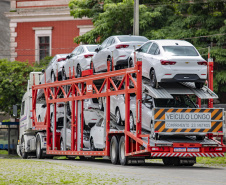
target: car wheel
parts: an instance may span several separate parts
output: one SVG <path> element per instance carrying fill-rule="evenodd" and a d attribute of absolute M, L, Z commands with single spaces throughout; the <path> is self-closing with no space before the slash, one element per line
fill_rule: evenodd
<path fill-rule="evenodd" d="M 51 76 L 51 82 L 55 82 L 56 79 L 54 73 L 52 71 Z"/>
<path fill-rule="evenodd" d="M 111 138 L 110 149 L 110 157 L 112 164 L 118 164 L 119 158 L 119 147 L 118 140 L 116 136 L 114 136 Z"/>
<path fill-rule="evenodd" d="M 132 59 L 130 57 L 129 63 L 129 67 L 134 67 L 134 65 Z"/>
<path fill-rule="evenodd" d="M 67 78 L 66 79 L 66 74 L 64 69 L 62 69 L 62 81 L 66 80 Z"/>
<path fill-rule="evenodd" d="M 107 63 L 107 69 L 108 67 L 108 60 L 110 63 L 110 71 L 112 71 L 112 59 L 109 57 L 108 56 Z"/>
<path fill-rule="evenodd" d="M 129 119 L 130 123 L 130 130 L 134 130 L 135 129 L 134 120 L 132 112 L 130 112 L 130 121 Z"/>
<path fill-rule="evenodd" d="M 127 156 L 125 156 L 125 138 L 123 135 L 120 139 L 119 146 L 119 160 L 121 165 L 127 165 L 128 159 L 127 161 Z"/>
<path fill-rule="evenodd" d="M 36 156 L 38 159 L 42 159 L 43 157 L 43 150 L 41 148 L 41 139 L 39 135 L 38 134 L 36 141 Z"/>
<path fill-rule="evenodd" d="M 42 117 L 38 116 L 38 122 L 41 122 L 41 118 Z"/>
<path fill-rule="evenodd" d="M 91 62 L 90 65 L 90 69 L 93 69 L 93 75 L 95 72 L 95 70 L 93 62 Z"/>
<path fill-rule="evenodd" d="M 157 81 L 155 73 L 155 71 L 153 68 L 150 72 L 150 84 L 153 88 L 157 88 Z"/>
<path fill-rule="evenodd" d="M 91 151 L 95 151 L 96 149 L 94 145 L 94 142 L 92 137 L 90 141 Z"/>
<path fill-rule="evenodd" d="M 64 151 L 64 148 L 63 139 L 61 139 L 60 144 L 60 150 L 63 151 Z"/>
<path fill-rule="evenodd" d="M 28 154 L 29 153 L 25 152 L 25 143 L 23 137 L 21 142 L 22 144 L 21 143 L 22 146 L 20 152 L 23 159 L 27 159 L 28 158 Z"/>
<path fill-rule="evenodd" d="M 122 121 L 121 118 L 120 110 L 117 108 L 116 111 L 116 121 L 117 125 L 120 125 Z"/>
<path fill-rule="evenodd" d="M 98 105 L 100 110 L 103 111 L 104 109 L 102 98 L 100 98 L 102 97 L 98 98 Z"/>
<path fill-rule="evenodd" d="M 201 89 L 204 85 L 204 83 L 200 82 L 195 82 L 195 87 L 199 89 Z"/>
<path fill-rule="evenodd" d="M 82 73 L 80 65 L 78 65 L 77 68 L 77 78 L 80 78 L 82 75 Z"/>

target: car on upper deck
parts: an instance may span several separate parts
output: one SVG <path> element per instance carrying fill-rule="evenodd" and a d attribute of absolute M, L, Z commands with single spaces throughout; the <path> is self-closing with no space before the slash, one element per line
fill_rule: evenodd
<path fill-rule="evenodd" d="M 115 69 L 119 69 L 123 68 L 128 67 L 128 58 L 133 51 L 144 43 L 148 41 L 147 37 L 142 36 L 126 35 L 117 35 L 115 36 L 111 36 L 109 37 L 105 40 L 103 42 L 96 50 L 97 53 L 93 56 L 93 62 L 94 72 L 99 72 L 106 71 L 107 69 L 107 61 L 111 61 L 109 62 L 112 63 L 112 56 Z"/>
<path fill-rule="evenodd" d="M 150 79 L 150 85 L 153 87 L 158 87 L 158 83 L 165 82 L 195 82 L 196 88 L 201 88 L 204 84 L 207 78 L 207 63 L 201 56 L 195 47 L 190 43 L 186 41 L 180 40 L 150 40 L 144 44 L 136 50 L 136 56 L 137 60 L 142 60 L 142 76 Z M 134 53 L 132 53 L 129 59 L 130 66 L 134 66 Z"/>

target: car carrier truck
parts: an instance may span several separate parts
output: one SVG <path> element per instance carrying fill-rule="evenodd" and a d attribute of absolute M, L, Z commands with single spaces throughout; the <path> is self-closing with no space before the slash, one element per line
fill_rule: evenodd
<path fill-rule="evenodd" d="M 152 88 L 146 80 L 142 78 L 142 62 L 138 61 L 134 67 L 114 71 L 110 71 L 110 66 L 107 73 L 93 74 L 93 70 L 84 71 L 81 78 L 74 78 L 73 74 L 69 79 L 62 81 L 58 81 L 51 83 L 39 84 L 40 73 L 31 73 L 27 91 L 23 98 L 20 122 L 20 138 L 17 148 L 18 154 L 25 158 L 32 156 L 40 158 L 64 155 L 71 157 L 89 158 L 102 157 L 110 159 L 113 164 L 119 164 L 123 165 L 142 162 L 146 159 L 162 159 L 165 165 L 194 165 L 196 161 L 196 157 L 223 157 L 225 150 L 223 139 L 224 110 L 220 108 L 202 108 L 196 105 L 195 107 L 165 106 L 154 106 L 150 107 L 152 114 L 150 121 L 150 130 L 143 129 L 142 125 L 143 119 L 147 119 L 142 116 L 142 96 L 145 94 L 160 102 L 164 99 L 172 100 L 177 95 L 196 96 L 199 101 L 202 99 L 213 99 L 218 98 L 216 94 L 208 88 L 206 86 L 200 89 L 195 88 L 194 84 L 190 83 L 177 83 L 161 84 L 158 89 Z M 95 111 L 101 113 L 102 117 L 96 124 L 88 124 L 84 122 L 84 101 L 93 98 L 101 98 L 104 103 L 104 109 Z M 110 111 L 110 96 L 119 95 L 123 93 L 125 105 L 125 121 L 124 125 L 116 125 Z M 64 104 L 64 115 L 63 124 L 59 125 L 57 118 L 58 107 L 58 103 Z M 135 108 L 134 115 L 135 128 L 131 129 L 131 95 L 135 96 Z M 41 123 L 37 118 L 43 103 L 47 106 Z M 44 93 L 44 99 L 39 99 L 36 94 L 41 88 Z M 66 139 L 69 138 L 69 143 L 70 147 L 66 147 Z M 216 140 L 215 137 L 221 137 L 220 141 Z M 49 115 L 53 114 L 52 119 Z M 68 128 L 71 132 L 67 132 Z M 69 133 L 71 137 L 67 137 Z"/>

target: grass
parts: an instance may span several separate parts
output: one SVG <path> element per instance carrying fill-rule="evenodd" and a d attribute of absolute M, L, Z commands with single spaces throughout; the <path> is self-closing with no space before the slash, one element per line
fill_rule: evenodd
<path fill-rule="evenodd" d="M 224 157 L 217 157 L 213 158 L 209 157 L 198 157 L 196 158 L 197 162 L 197 164 L 201 164 L 214 165 L 219 165 L 226 166 L 226 153 Z"/>
<path fill-rule="evenodd" d="M 135 183 L 137 179 L 129 179 L 122 176 L 116 176 L 112 174 L 112 170 L 98 169 L 90 167 L 86 167 L 67 164 L 48 162 L 30 160 L 16 159 L 0 159 L 0 185 L 13 184 L 118 184 L 118 183 L 122 184 L 126 184 Z"/>

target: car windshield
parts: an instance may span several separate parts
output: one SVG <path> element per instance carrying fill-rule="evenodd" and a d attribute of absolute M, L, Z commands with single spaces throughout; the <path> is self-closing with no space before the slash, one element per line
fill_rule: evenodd
<path fill-rule="evenodd" d="M 117 36 L 118 39 L 122 42 L 132 42 L 134 41 L 145 42 L 149 40 L 145 37 L 139 36 Z"/>
<path fill-rule="evenodd" d="M 172 107 L 189 108 L 196 108 L 195 104 L 192 101 L 188 96 L 184 95 L 173 95 L 173 99 L 155 99 L 155 106 L 158 107 Z"/>
<path fill-rule="evenodd" d="M 169 55 L 174 56 L 199 56 L 197 52 L 193 46 L 163 46 L 164 51 Z"/>
<path fill-rule="evenodd" d="M 95 49 L 99 46 L 86 46 L 87 50 L 90 52 L 95 52 Z"/>

